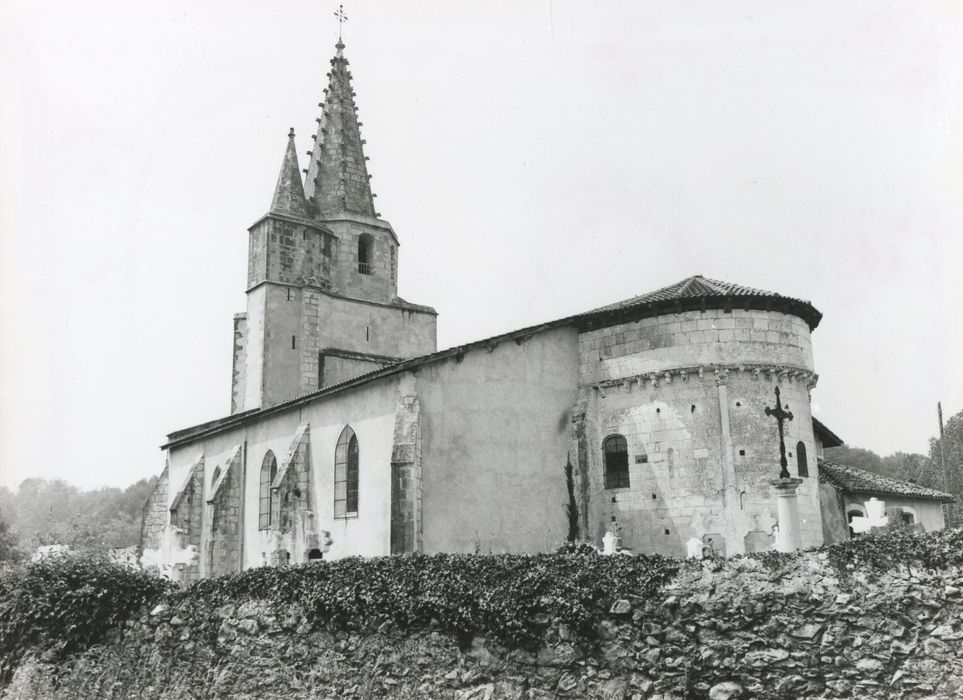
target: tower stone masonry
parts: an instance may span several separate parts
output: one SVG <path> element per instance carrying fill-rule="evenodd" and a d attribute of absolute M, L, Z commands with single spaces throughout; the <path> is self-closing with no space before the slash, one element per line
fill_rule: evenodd
<path fill-rule="evenodd" d="M 391 225 L 375 212 L 348 63 L 340 39 L 332 63 L 306 173 L 306 183 L 302 183 L 293 128 L 289 134 L 270 210 L 249 228 L 247 312 L 235 316 L 231 413 L 270 406 L 411 357 L 436 351 L 436 312 L 430 307 L 409 303 L 397 296 L 399 241 Z"/>

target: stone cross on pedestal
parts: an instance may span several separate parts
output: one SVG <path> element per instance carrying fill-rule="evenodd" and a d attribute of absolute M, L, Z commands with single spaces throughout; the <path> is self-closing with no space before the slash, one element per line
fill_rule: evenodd
<path fill-rule="evenodd" d="M 801 544 L 801 525 L 796 491 L 803 479 L 792 478 L 788 470 L 784 436 L 784 421 L 793 419 L 792 413 L 784 410 L 781 401 L 780 390 L 778 386 L 775 388 L 776 404 L 775 408 L 766 407 L 765 412 L 767 416 L 774 417 L 777 421 L 779 437 L 780 463 L 781 470 L 778 478 L 769 482 L 775 487 L 778 525 L 774 546 L 777 551 L 790 552 L 799 549 Z"/>
<path fill-rule="evenodd" d="M 789 479 L 788 464 L 786 457 L 786 453 L 784 437 L 784 420 L 793 420 L 793 413 L 783 410 L 780 395 L 780 390 L 778 386 L 775 389 L 776 404 L 775 408 L 766 407 L 765 412 L 767 416 L 774 417 L 777 421 L 778 427 L 780 454 L 780 462 L 781 470 L 779 476 L 780 479 Z"/>

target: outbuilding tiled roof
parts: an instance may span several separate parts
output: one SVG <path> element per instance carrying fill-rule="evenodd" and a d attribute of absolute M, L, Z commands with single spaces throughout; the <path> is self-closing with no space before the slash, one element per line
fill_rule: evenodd
<path fill-rule="evenodd" d="M 813 307 L 809 301 L 784 296 L 777 293 L 708 278 L 697 275 L 648 293 L 594 309 L 582 316 L 595 316 L 608 313 L 629 312 L 648 309 L 655 313 L 665 313 L 675 310 L 707 308 L 758 308 L 779 310 L 802 317 L 813 330 L 821 320 L 821 313 Z"/>
<path fill-rule="evenodd" d="M 830 483 L 843 491 L 858 494 L 899 497 L 946 502 L 952 502 L 956 500 L 954 496 L 945 492 L 921 486 L 917 484 L 888 477 L 847 465 L 837 463 L 822 459 L 818 459 L 819 481 Z"/>

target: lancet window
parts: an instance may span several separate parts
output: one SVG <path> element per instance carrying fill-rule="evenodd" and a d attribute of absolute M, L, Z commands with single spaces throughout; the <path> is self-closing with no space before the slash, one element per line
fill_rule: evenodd
<path fill-rule="evenodd" d="M 335 455 L 334 514 L 336 518 L 350 517 L 358 515 L 359 487 L 359 445 L 357 437 L 351 427 L 347 426 L 342 432 L 337 444 Z"/>
<path fill-rule="evenodd" d="M 259 530 L 266 530 L 271 528 L 272 508 L 272 501 L 273 495 L 271 486 L 277 474 L 277 461 L 273 452 L 269 450 L 266 454 L 262 463 L 260 474 L 259 503 Z"/>

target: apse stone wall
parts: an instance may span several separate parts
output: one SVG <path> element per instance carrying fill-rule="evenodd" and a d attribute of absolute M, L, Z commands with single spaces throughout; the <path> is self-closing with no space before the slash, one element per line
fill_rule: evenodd
<path fill-rule="evenodd" d="M 785 424 L 787 457 L 791 476 L 799 474 L 797 443 L 804 443 L 806 455 L 803 483 L 798 490 L 804 547 L 822 542 L 822 526 L 819 508 L 815 440 L 812 432 L 809 390 L 815 384 L 809 328 L 804 320 L 779 312 L 734 309 L 670 314 L 583 332 L 579 337 L 581 399 L 573 424 L 573 453 L 580 454 L 579 477 L 583 529 L 594 539 L 613 529 L 633 551 L 682 556 L 687 540 L 697 536 L 718 551 L 730 554 L 769 549 L 776 514 L 775 497 L 769 481 L 779 476 L 779 444 L 776 420 L 765 415 L 765 407 L 775 407 L 775 388 L 780 388 L 782 404 L 795 418 Z M 602 441 L 612 434 L 624 435 L 628 444 L 630 487 L 604 489 Z"/>

